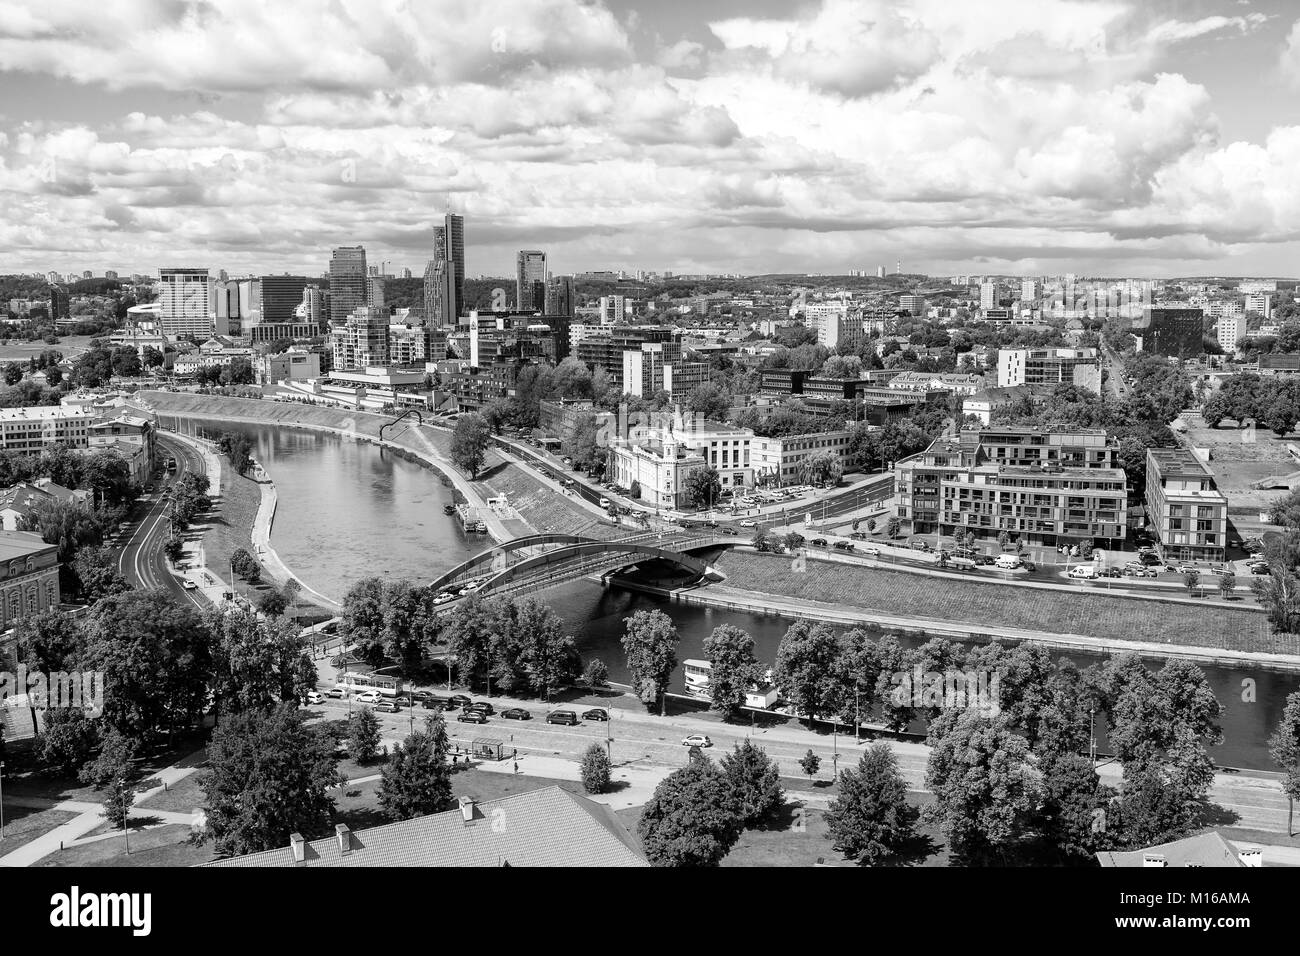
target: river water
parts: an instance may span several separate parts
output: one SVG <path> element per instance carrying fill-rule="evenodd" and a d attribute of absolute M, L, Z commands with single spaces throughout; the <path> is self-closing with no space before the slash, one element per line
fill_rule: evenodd
<path fill-rule="evenodd" d="M 452 501 L 452 491 L 433 470 L 399 458 L 384 449 L 363 442 L 298 429 L 199 422 L 201 432 L 241 431 L 254 439 L 256 456 L 276 483 L 279 498 L 271 542 L 284 562 L 310 587 L 338 601 L 357 579 L 375 574 L 425 582 L 491 545 L 487 536 L 463 534 L 456 519 L 443 515 L 443 506 Z M 703 641 L 716 626 L 732 623 L 754 635 L 758 659 L 771 663 L 789 621 L 776 616 L 672 604 L 653 597 L 603 588 L 594 582 L 580 581 L 543 592 L 541 597 L 568 623 L 584 659 L 600 657 L 618 682 L 627 679 L 620 643 L 624 618 L 638 609 L 660 608 L 673 619 L 682 637 L 678 658 L 702 657 Z M 1279 722 L 1286 695 L 1300 688 L 1300 676 L 1250 668 L 1208 667 L 1204 669 L 1222 706 L 1225 743 L 1212 752 L 1220 766 L 1275 770 L 1267 752 L 1267 739 Z M 1089 654 L 1061 654 L 1084 667 L 1100 658 Z"/>

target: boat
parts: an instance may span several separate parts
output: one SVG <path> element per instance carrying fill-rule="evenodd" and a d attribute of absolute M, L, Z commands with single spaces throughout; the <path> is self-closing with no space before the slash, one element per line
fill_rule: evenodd
<path fill-rule="evenodd" d="M 456 514 L 456 507 L 452 504 L 448 504 L 443 507 L 444 514 L 450 516 Z"/>

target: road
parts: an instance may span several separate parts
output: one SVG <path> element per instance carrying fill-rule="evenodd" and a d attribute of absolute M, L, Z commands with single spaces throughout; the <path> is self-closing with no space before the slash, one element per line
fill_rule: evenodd
<path fill-rule="evenodd" d="M 1102 356 L 1108 368 L 1107 386 L 1115 398 L 1122 401 L 1126 399 L 1129 389 L 1124 383 L 1124 371 L 1122 362 L 1112 348 L 1103 339 L 1100 344 Z"/>
<path fill-rule="evenodd" d="M 145 589 L 164 589 L 183 603 L 189 603 L 202 610 L 208 606 L 200 595 L 185 589 L 178 578 L 172 574 L 162 548 L 169 532 L 167 491 L 184 475 L 191 472 L 202 474 L 204 469 L 201 457 L 186 445 L 160 436 L 157 440 L 160 452 L 177 458 L 177 470 L 175 475 L 165 478 L 150 498 L 148 509 L 142 518 L 131 521 L 130 536 L 119 553 L 119 572 L 133 586 Z"/>
<path fill-rule="evenodd" d="M 592 743 L 607 744 L 615 764 L 661 769 L 664 774 L 685 764 L 688 749 L 681 742 L 687 734 L 706 733 L 714 744 L 708 751 L 715 760 L 748 737 L 761 746 L 778 763 L 783 777 L 802 777 L 798 762 L 810 749 L 822 759 L 816 780 L 832 780 L 836 769 L 854 767 L 871 739 L 856 742 L 851 727 L 843 734 L 832 734 L 824 724 L 815 732 L 792 720 L 768 727 L 725 724 L 698 712 L 676 713 L 664 718 L 640 709 L 605 707 L 613 718 L 611 722 L 583 721 L 576 726 L 547 725 L 544 716 L 553 709 L 567 709 L 581 715 L 591 704 L 546 704 L 473 694 L 474 700 L 490 700 L 498 712 L 486 724 L 460 723 L 450 714 L 447 726 L 451 740 L 467 750 L 475 737 L 497 740 L 523 755 L 558 756 L 576 761 Z M 1280 833 L 1287 827 L 1287 802 L 1277 775 L 1219 772 L 1211 788 L 1210 799 L 1239 817 L 1232 825 Z M 922 790 L 930 749 L 917 740 L 889 740 L 911 790 Z M 418 707 L 395 714 L 378 714 L 386 743 L 399 742 L 431 712 Z M 347 701 L 327 699 L 324 705 L 311 707 L 312 713 L 327 719 L 346 718 L 349 708 Z M 1097 770 L 1105 783 L 1117 787 L 1122 776 L 1119 764 L 1103 761 Z M 500 711 L 517 706 L 532 714 L 527 721 L 502 719 Z M 434 692 L 444 696 L 448 692 L 442 687 Z"/>

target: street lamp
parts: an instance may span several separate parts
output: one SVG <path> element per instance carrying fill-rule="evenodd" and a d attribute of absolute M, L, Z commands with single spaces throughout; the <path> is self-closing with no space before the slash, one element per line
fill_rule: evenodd
<path fill-rule="evenodd" d="M 1095 710 L 1090 707 L 1090 760 L 1095 768 L 1096 763 L 1096 748 L 1095 725 Z"/>

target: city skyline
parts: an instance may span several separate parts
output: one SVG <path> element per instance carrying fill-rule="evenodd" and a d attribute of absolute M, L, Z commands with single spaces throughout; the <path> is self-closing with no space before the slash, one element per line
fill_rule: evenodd
<path fill-rule="evenodd" d="M 421 269 L 438 210 L 472 218 L 476 236 L 464 274 L 505 275 L 519 249 L 542 248 L 557 274 L 616 268 L 747 274 L 892 269 L 900 257 L 914 273 L 1291 276 L 1300 257 L 1292 168 L 1300 137 L 1293 96 L 1300 79 L 1300 27 L 1286 3 L 999 3 L 953 9 L 925 0 L 900 5 L 826 0 L 791 14 L 778 4 L 718 3 L 706 15 L 682 5 L 501 2 L 468 9 L 432 2 L 413 10 L 418 30 L 403 31 L 396 12 L 302 3 L 272 10 L 232 3 L 191 15 L 127 10 L 111 29 L 74 3 L 50 9 L 29 5 L 0 30 L 0 204 L 15 229 L 7 255 L 13 271 L 65 271 L 92 261 L 147 274 L 166 262 L 219 262 L 232 271 L 316 274 L 321 249 L 354 244 Z M 311 55 L 294 51 L 293 29 L 300 22 L 317 23 Z M 257 36 L 280 46 L 269 60 Z"/>

